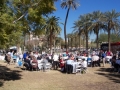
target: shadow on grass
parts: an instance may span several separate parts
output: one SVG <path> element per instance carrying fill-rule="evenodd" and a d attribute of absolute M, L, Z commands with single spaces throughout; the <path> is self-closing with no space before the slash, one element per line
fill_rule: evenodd
<path fill-rule="evenodd" d="M 5 66 L 2 66 L 0 63 L 0 87 L 3 86 L 5 81 L 8 81 L 13 80 L 13 81 L 21 79 L 20 71 L 21 73 L 21 71 L 16 70 L 12 70 Z"/>
<path fill-rule="evenodd" d="M 112 68 L 101 68 L 97 70 L 101 72 L 97 72 L 96 74 L 101 75 L 106 77 L 110 80 L 116 83 L 120 83 L 120 73 L 114 72 L 110 69 Z"/>

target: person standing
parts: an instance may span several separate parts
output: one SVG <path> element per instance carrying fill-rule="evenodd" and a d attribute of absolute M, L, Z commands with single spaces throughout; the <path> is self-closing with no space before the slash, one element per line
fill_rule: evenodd
<path fill-rule="evenodd" d="M 13 50 L 10 52 L 7 53 L 9 54 L 11 58 L 10 62 L 13 63 L 14 63 L 13 56 L 14 51 Z"/>
<path fill-rule="evenodd" d="M 53 56 L 53 69 L 56 70 L 57 70 L 57 69 L 59 65 L 59 56 L 55 53 Z"/>
<path fill-rule="evenodd" d="M 102 54 L 102 56 L 103 68 L 105 66 L 105 62 L 106 54 L 104 51 Z"/>

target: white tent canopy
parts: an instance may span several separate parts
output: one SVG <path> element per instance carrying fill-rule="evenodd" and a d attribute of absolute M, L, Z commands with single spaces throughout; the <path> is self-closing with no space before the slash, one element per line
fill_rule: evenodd
<path fill-rule="evenodd" d="M 17 49 L 17 47 L 15 46 L 13 46 L 8 49 Z"/>

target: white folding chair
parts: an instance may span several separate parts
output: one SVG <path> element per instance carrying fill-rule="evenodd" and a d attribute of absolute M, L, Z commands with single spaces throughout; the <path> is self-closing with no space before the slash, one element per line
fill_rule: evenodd
<path fill-rule="evenodd" d="M 38 68 L 39 70 L 43 70 L 43 63 L 41 63 L 41 60 L 38 60 Z"/>
<path fill-rule="evenodd" d="M 80 71 L 82 71 L 81 66 L 82 65 L 76 65 L 76 75 L 79 74 L 83 73 Z"/>
<path fill-rule="evenodd" d="M 52 67 L 53 66 L 49 63 L 47 63 L 46 66 L 46 70 L 49 70 L 50 72 L 50 70 Z"/>

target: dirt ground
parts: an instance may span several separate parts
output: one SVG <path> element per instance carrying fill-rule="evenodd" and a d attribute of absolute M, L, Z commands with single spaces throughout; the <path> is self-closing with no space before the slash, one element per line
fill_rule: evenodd
<path fill-rule="evenodd" d="M 15 68 L 15 65 L 6 66 L 6 65 L 7 64 L 2 61 L 0 61 L 0 90 L 120 90 L 120 74 L 111 72 L 110 69 L 110 65 L 108 64 L 104 67 L 97 67 L 91 68 L 93 67 L 88 67 L 88 70 L 86 74 L 77 74 L 79 75 L 73 74 L 65 74 L 58 71 L 53 70 L 45 72 L 39 71 L 26 71 L 19 68 Z"/>

